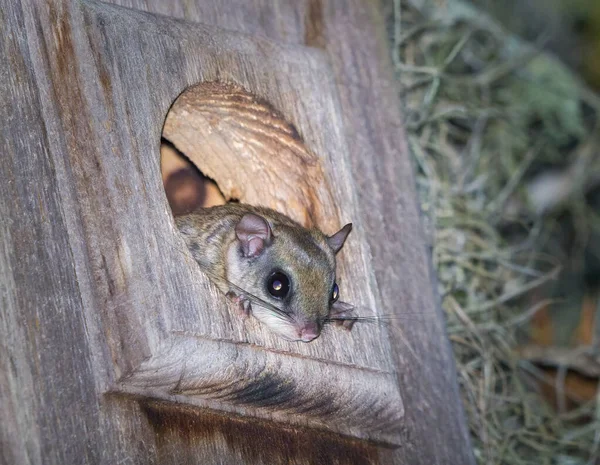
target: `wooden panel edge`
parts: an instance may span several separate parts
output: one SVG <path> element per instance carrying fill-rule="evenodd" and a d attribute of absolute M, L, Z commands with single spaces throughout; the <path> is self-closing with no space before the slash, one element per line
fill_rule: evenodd
<path fill-rule="evenodd" d="M 157 353 L 145 361 L 130 374 L 122 378 L 112 391 L 153 399 L 159 399 L 196 407 L 239 414 L 297 425 L 324 429 L 344 435 L 392 446 L 400 445 L 400 429 L 404 408 L 394 373 L 329 363 L 300 356 L 294 356 L 266 350 L 258 346 L 177 335 L 163 343 Z"/>

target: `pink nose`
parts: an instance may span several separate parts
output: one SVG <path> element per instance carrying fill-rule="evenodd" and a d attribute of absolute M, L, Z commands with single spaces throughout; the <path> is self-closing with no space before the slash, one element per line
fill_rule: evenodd
<path fill-rule="evenodd" d="M 311 341 L 317 337 L 318 337 L 319 333 L 318 326 L 314 323 L 307 323 L 300 331 L 300 337 L 303 342 L 307 342 Z"/>

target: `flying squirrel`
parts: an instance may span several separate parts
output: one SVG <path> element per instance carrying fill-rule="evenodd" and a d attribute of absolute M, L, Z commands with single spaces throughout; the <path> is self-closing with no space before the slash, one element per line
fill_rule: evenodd
<path fill-rule="evenodd" d="M 307 229 L 288 217 L 272 209 L 235 203 L 207 208 L 202 208 L 175 218 L 176 224 L 183 237 L 188 248 L 200 267 L 221 291 L 237 303 L 241 315 L 245 317 L 252 315 L 274 333 L 287 340 L 308 342 L 318 338 L 325 323 L 334 323 L 350 330 L 355 320 L 352 313 L 353 306 L 339 300 L 339 288 L 336 282 L 336 255 L 341 249 L 352 228 L 351 222 L 329 237 L 316 228 Z"/>

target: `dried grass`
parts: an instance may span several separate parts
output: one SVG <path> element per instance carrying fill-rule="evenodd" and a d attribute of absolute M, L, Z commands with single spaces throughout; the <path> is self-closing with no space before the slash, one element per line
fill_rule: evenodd
<path fill-rule="evenodd" d="M 561 261 L 545 252 L 552 237 L 549 217 L 538 212 L 526 187 L 534 168 L 558 162 L 578 167 L 575 186 L 586 186 L 594 172 L 600 173 L 597 157 L 581 155 L 595 142 L 598 98 L 583 88 L 565 68 L 533 46 L 524 45 L 487 20 L 462 7 L 441 11 L 437 8 L 426 9 L 427 1 L 394 0 L 390 24 L 396 69 L 398 73 L 409 141 L 416 165 L 418 187 L 426 228 L 434 245 L 433 256 L 458 367 L 459 378 L 477 460 L 482 464 L 591 464 L 600 462 L 600 399 L 560 414 L 539 395 L 539 386 L 555 382 L 534 365 L 519 358 L 516 349 L 532 316 L 545 306 L 554 303 L 553 299 L 532 299 L 534 293 L 559 275 Z M 565 199 L 576 204 L 577 192 L 569 192 Z M 582 211 L 582 221 L 591 222 L 590 212 Z"/>

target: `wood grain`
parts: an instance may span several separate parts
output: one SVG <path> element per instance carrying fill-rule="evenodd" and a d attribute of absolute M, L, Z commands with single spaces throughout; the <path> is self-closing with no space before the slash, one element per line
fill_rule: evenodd
<path fill-rule="evenodd" d="M 339 224 L 336 205 L 329 189 L 319 157 L 310 151 L 295 127 L 287 121 L 277 110 L 239 86 L 218 82 L 207 82 L 187 89 L 175 102 L 168 113 L 162 134 L 183 153 L 205 174 L 215 180 L 228 200 L 241 200 L 252 205 L 264 205 L 286 214 L 307 227 L 319 226 L 333 231 Z M 314 91 L 322 96 L 322 90 Z"/>
<path fill-rule="evenodd" d="M 3 143 L 0 186 L 0 414 L 11 419 L 0 427 L 0 458 L 3 463 L 164 463 L 170 457 L 178 463 L 472 463 L 450 351 L 433 295 L 427 255 L 422 242 L 412 178 L 381 28 L 375 6 L 352 0 L 253 2 L 147 1 L 128 5 L 147 10 L 146 13 L 90 1 L 1 2 L 2 61 L 0 128 Z M 198 270 L 178 239 L 161 183 L 159 155 L 161 128 L 171 103 L 186 88 L 199 82 L 231 82 L 266 103 L 295 129 L 322 172 L 313 200 L 305 205 L 300 200 L 289 212 L 332 233 L 344 221 L 352 220 L 356 226 L 339 265 L 346 298 L 382 313 L 423 312 L 420 321 L 404 322 L 402 327 L 361 326 L 349 333 L 333 330 L 314 343 L 295 346 L 273 337 L 251 320 L 245 325 L 232 316 L 225 300 Z M 376 424 L 360 424 L 356 416 L 345 426 L 341 415 L 338 418 L 310 417 L 310 411 L 295 421 L 280 417 L 267 422 L 268 408 L 251 407 L 252 401 L 235 411 L 242 416 L 216 418 L 197 402 L 197 392 L 176 393 L 164 383 L 150 393 L 145 368 L 164 359 L 166 343 L 191 344 L 195 341 L 221 339 L 223 344 L 246 344 L 239 352 L 250 363 L 261 358 L 285 365 L 288 378 L 295 376 L 308 395 L 319 384 L 310 384 L 305 373 L 290 374 L 295 367 L 317 370 L 318 382 L 340 391 L 340 384 L 328 379 L 339 373 L 341 382 L 358 369 L 363 390 L 350 390 L 359 400 L 372 381 L 379 390 L 391 382 L 405 401 L 406 415 L 401 421 L 397 409 L 393 427 L 400 427 L 402 447 L 391 450 L 363 440 L 390 442 Z M 366 380 L 368 369 L 382 373 L 386 381 Z M 270 181 L 257 199 L 268 203 Z M 323 428 L 346 435 L 322 434 Z M 281 357 L 297 357 L 297 366 Z M 225 27 L 251 36 L 218 30 Z"/>
<path fill-rule="evenodd" d="M 273 44 L 209 30 L 199 34 L 191 30 L 186 33 L 186 39 L 200 63 L 198 80 L 212 82 L 211 78 L 226 70 L 230 81 L 240 82 L 262 96 L 258 99 L 238 85 L 206 84 L 188 90 L 176 102 L 165 124 L 164 135 L 220 184 L 227 195 L 233 190 L 240 201 L 273 206 L 308 225 L 318 225 L 331 234 L 342 224 L 340 211 L 353 218 L 354 203 L 349 181 L 333 183 L 327 173 L 335 165 L 338 180 L 350 177 L 344 155 L 347 151 L 339 134 L 339 112 L 332 97 L 334 88 L 327 65 L 318 52 L 287 47 L 279 48 Z M 399 444 L 397 423 L 404 411 L 397 387 L 390 379 L 393 370 L 389 356 L 389 339 L 384 326 L 366 325 L 350 333 L 332 327 L 314 344 L 289 343 L 275 336 L 252 320 L 245 323 L 223 305 L 224 297 L 198 287 L 204 278 L 179 242 L 167 239 L 174 233 L 166 228 L 158 234 L 164 239 L 162 265 L 171 274 L 161 286 L 180 291 L 178 302 L 156 306 L 154 324 L 161 321 L 168 333 L 152 334 L 147 322 L 140 325 L 147 310 L 144 306 L 130 305 L 117 307 L 127 318 L 106 323 L 107 334 L 128 334 L 128 344 L 111 342 L 112 357 L 118 360 L 117 377 L 124 379 L 117 384 L 126 392 L 139 387 L 150 367 L 163 367 L 162 341 L 179 346 L 180 342 L 169 338 L 171 332 L 230 342 L 230 348 L 241 360 L 246 352 L 236 342 L 250 343 L 280 353 L 276 358 L 266 356 L 264 362 L 233 369 L 226 349 L 205 353 L 212 345 L 197 346 L 195 351 L 176 351 L 180 356 L 178 365 L 169 364 L 170 370 L 156 369 L 154 378 L 147 381 L 145 395 L 163 398 L 173 377 L 184 376 L 186 360 L 195 359 L 199 365 L 196 382 L 202 379 L 227 393 L 227 387 L 243 376 L 253 390 L 260 390 L 265 369 L 286 352 L 300 355 L 292 361 L 295 368 L 286 370 L 285 382 L 294 387 L 295 397 L 310 405 L 309 398 L 313 395 L 315 404 L 323 401 L 315 394 L 326 392 L 334 409 L 318 422 L 330 430 L 383 442 Z M 171 27 L 169 35 L 139 13 L 93 5 L 88 10 L 96 21 L 111 25 L 111 30 L 104 34 L 104 41 L 118 64 L 117 48 L 124 40 L 132 44 L 142 43 L 136 30 L 128 25 L 134 22 L 148 36 L 152 34 L 161 41 L 177 30 Z M 375 297 L 368 286 L 370 271 L 366 263 L 368 253 L 359 226 L 338 267 L 341 282 L 364 283 L 348 289 L 346 294 L 373 309 Z M 252 398 L 210 404 L 213 408 L 234 409 L 265 418 L 315 424 L 309 417 L 313 410 L 294 408 L 292 398 L 265 406 Z M 120 232 L 112 241 L 121 247 L 115 255 L 131 257 L 122 286 L 128 292 L 136 292 L 138 276 L 133 274 L 138 258 L 130 253 L 126 232 Z M 140 366 L 131 341 L 142 341 L 151 357 L 145 366 Z M 146 46 L 138 53 L 147 59 L 155 53 L 157 63 L 166 59 L 162 49 Z M 105 170 L 110 176 L 126 169 L 113 160 Z M 355 386 L 343 391 L 338 379 L 353 379 Z M 150 153 L 140 153 L 140 157 L 149 167 L 153 161 Z M 164 217 L 157 220 L 157 230 L 161 223 L 172 228 L 171 218 Z M 311 134 L 312 151 L 307 147 L 301 134 Z M 106 239 L 106 230 L 99 229 L 88 234 Z M 331 365 L 310 363 L 307 357 L 336 363 Z M 382 402 L 387 408 L 384 416 L 379 408 L 365 408 Z M 203 404 L 197 394 L 188 398 L 191 404 Z M 284 113 L 296 121 L 298 129 L 284 120 Z M 211 374 L 214 369 L 222 374 L 218 384 Z M 126 70 L 129 77 L 140 71 L 136 66 Z M 159 119 L 151 122 L 155 132 L 163 120 Z M 383 377 L 372 376 L 372 369 L 385 372 Z M 127 61 L 121 66 L 128 66 L 134 46 L 130 46 Z M 277 111 L 263 101 L 274 102 L 282 111 Z M 183 392 L 173 401 L 182 402 L 187 398 Z M 259 80 L 247 70 L 260 70 Z M 382 423 L 375 428 L 369 423 L 376 418 Z M 382 419 L 395 418 L 395 427 Z M 368 395 L 375 396 L 372 403 L 365 404 Z M 315 131 L 316 126 L 329 137 L 325 137 Z M 349 375 L 340 378 L 340 372 L 345 370 Z M 170 49 L 171 60 L 177 51 Z M 108 245 L 102 245 L 106 256 Z M 267 46 L 268 54 L 260 53 Z"/>
<path fill-rule="evenodd" d="M 26 36 L 22 32 L 26 27 L 27 20 L 19 2 L 4 2 L 0 5 L 3 39 L 0 43 L 0 62 L 3 66 L 0 88 L 0 145 L 2 153 L 0 160 L 0 309 L 0 413 L 3 419 L 0 428 L 0 463 L 5 464 L 98 462 L 101 451 L 86 444 L 86 439 L 80 436 L 81 431 L 93 431 L 97 427 L 99 411 L 94 385 L 91 347 L 85 343 L 87 330 L 69 237 L 69 227 L 62 201 L 60 180 L 56 176 L 56 165 L 51 153 L 50 141 L 56 133 L 48 126 L 43 109 L 45 96 L 38 86 Z M 66 387 L 63 383 L 74 385 L 76 389 Z M 104 440 L 111 441 L 110 434 Z"/>
<path fill-rule="evenodd" d="M 390 446 L 400 446 L 398 434 L 403 413 L 403 406 L 393 374 L 375 370 L 358 369 L 342 365 L 334 365 L 323 360 L 285 356 L 253 346 L 232 344 L 228 342 L 186 337 L 179 337 L 165 342 L 153 357 L 146 361 L 133 373 L 122 380 L 114 391 L 154 400 L 165 400 L 180 405 L 227 412 L 238 416 L 257 417 L 281 422 L 285 424 L 338 432 L 351 437 L 363 439 Z"/>

